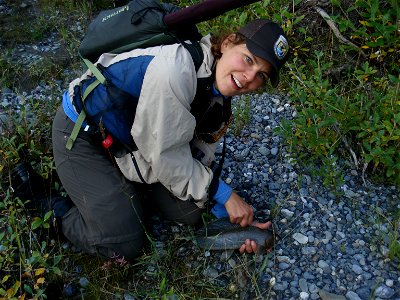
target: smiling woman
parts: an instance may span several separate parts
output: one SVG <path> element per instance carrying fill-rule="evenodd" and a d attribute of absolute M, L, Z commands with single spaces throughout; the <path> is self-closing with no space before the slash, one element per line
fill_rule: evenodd
<path fill-rule="evenodd" d="M 272 73 L 272 65 L 263 59 L 255 56 L 250 52 L 245 44 L 234 45 L 230 41 L 230 36 L 222 43 L 221 51 L 223 55 L 216 65 L 216 88 L 225 96 L 232 96 L 252 92 L 258 89 L 264 85 L 269 77 L 268 74 Z"/>
<path fill-rule="evenodd" d="M 231 93 L 230 96 L 251 92 L 259 88 L 270 78 L 271 83 L 275 88 L 279 82 L 279 71 L 288 59 L 289 45 L 282 29 L 275 23 L 268 20 L 259 19 L 251 22 L 242 28 L 236 33 L 221 37 L 218 39 L 213 36 L 212 41 L 219 46 L 211 49 L 218 49 L 220 51 L 214 50 L 214 55 L 218 60 L 216 71 L 216 77 L 217 85 L 222 94 L 226 96 Z M 240 93 L 234 93 L 226 91 L 225 94 L 221 91 L 223 82 L 218 85 L 219 80 L 223 81 L 219 74 L 223 77 L 224 72 L 232 73 L 228 81 L 233 81 L 233 88 Z"/>
<path fill-rule="evenodd" d="M 148 207 L 157 207 L 166 218 L 193 225 L 200 223 L 205 204 L 211 197 L 218 203 L 211 209 L 216 217 L 228 217 L 230 222 L 244 227 L 252 225 L 266 230 L 271 223 L 253 223 L 253 209 L 218 176 L 219 172 L 214 161 L 216 149 L 231 120 L 231 96 L 255 91 L 270 81 L 275 87 L 279 81 L 278 72 L 287 59 L 289 47 L 283 31 L 276 23 L 260 19 L 251 22 L 237 32 L 220 37 L 205 36 L 198 43 L 203 55 L 203 60 L 198 70 L 194 65 L 192 56 L 183 44 L 174 44 L 134 50 L 116 55 L 104 53 L 97 62 L 109 84 L 96 86 L 84 102 L 96 104 L 111 101 L 121 107 L 113 120 L 122 126 L 114 127 L 134 141 L 135 149 L 117 141 L 116 134 L 101 121 L 99 125 L 88 117 L 88 122 L 79 133 L 72 150 L 66 149 L 66 142 L 82 108 L 81 96 L 91 84 L 93 77 L 89 71 L 71 83 L 69 89 L 63 96 L 63 104 L 56 115 L 53 125 L 53 148 L 57 172 L 74 205 L 62 218 L 62 229 L 65 236 L 86 252 L 108 257 L 122 256 L 126 259 L 133 259 L 141 254 L 145 236 L 145 229 L 143 225 Z M 246 239 L 240 248 L 241 252 L 256 252 L 257 242 Z M 123 113 L 131 117 L 133 124 L 121 123 Z M 137 100 L 135 111 L 130 104 Z"/>

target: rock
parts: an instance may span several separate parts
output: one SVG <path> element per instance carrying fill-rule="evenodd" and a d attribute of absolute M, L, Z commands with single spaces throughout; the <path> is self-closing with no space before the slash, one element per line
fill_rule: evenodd
<path fill-rule="evenodd" d="M 362 300 L 356 293 L 352 291 L 348 291 L 346 294 L 346 298 L 349 300 Z"/>
<path fill-rule="evenodd" d="M 317 250 L 317 248 L 315 247 L 302 247 L 302 254 L 305 255 L 312 255 L 316 254 Z"/>
<path fill-rule="evenodd" d="M 308 242 L 308 237 L 300 233 L 294 233 L 292 237 L 294 237 L 292 238 L 298 242 L 298 243 L 303 244 L 307 244 Z"/>
<path fill-rule="evenodd" d="M 393 297 L 395 293 L 395 291 L 387 286 L 385 285 L 381 285 L 376 289 L 374 293 L 375 297 L 377 297 L 383 299 L 389 299 Z"/>
<path fill-rule="evenodd" d="M 206 268 L 203 272 L 203 276 L 206 277 L 210 277 L 211 279 L 215 279 L 219 274 L 217 270 L 213 267 L 210 267 Z"/>
<path fill-rule="evenodd" d="M 277 150 L 279 149 L 275 147 L 270 150 L 271 155 L 276 156 L 277 155 L 279 150 Z"/>
<path fill-rule="evenodd" d="M 394 283 L 394 281 L 390 279 L 387 279 L 385 282 L 386 286 L 391 287 L 393 287 Z"/>
<path fill-rule="evenodd" d="M 69 298 L 76 296 L 78 294 L 78 290 L 76 286 L 70 283 L 69 284 L 65 284 L 63 288 L 63 295 L 66 297 L 71 297 Z"/>
<path fill-rule="evenodd" d="M 318 261 L 318 265 L 325 273 L 329 274 L 330 272 L 330 267 L 328 263 L 327 264 L 324 260 L 320 260 Z"/>
<path fill-rule="evenodd" d="M 248 148 L 246 148 L 240 153 L 241 157 L 246 158 L 250 152 L 250 149 Z"/>
<path fill-rule="evenodd" d="M 136 298 L 132 295 L 130 293 L 126 292 L 123 297 L 124 297 L 124 300 L 136 300 Z"/>
<path fill-rule="evenodd" d="M 89 281 L 86 277 L 81 277 L 79 280 L 79 282 L 80 286 L 84 288 L 88 286 L 90 282 Z"/>
<path fill-rule="evenodd" d="M 282 209 L 281 212 L 286 218 L 290 219 L 294 214 L 295 213 L 287 209 Z"/>
<path fill-rule="evenodd" d="M 353 272 L 354 272 L 359 275 L 360 274 L 364 273 L 363 272 L 363 270 L 359 265 L 353 264 L 352 267 Z"/>
<path fill-rule="evenodd" d="M 300 295 L 300 299 L 304 300 L 308 300 L 310 296 L 309 293 L 305 292 L 301 292 Z"/>
<path fill-rule="evenodd" d="M 299 281 L 299 286 L 301 291 L 304 292 L 308 292 L 308 287 L 306 279 L 302 278 Z"/>
<path fill-rule="evenodd" d="M 264 156 L 268 156 L 270 154 L 270 150 L 267 148 L 263 146 L 259 148 L 258 151 L 258 152 Z"/>
<path fill-rule="evenodd" d="M 346 300 L 346 297 L 339 295 L 327 292 L 327 291 L 321 289 L 319 292 L 319 296 L 320 296 L 322 300 Z"/>

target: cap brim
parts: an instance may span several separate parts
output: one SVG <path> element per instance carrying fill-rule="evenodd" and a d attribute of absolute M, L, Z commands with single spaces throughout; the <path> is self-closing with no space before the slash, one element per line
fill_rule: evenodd
<path fill-rule="evenodd" d="M 247 38 L 246 39 L 246 45 L 248 49 L 252 54 L 265 60 L 269 63 L 270 63 L 273 68 L 272 72 L 269 74 L 270 80 L 272 86 L 275 87 L 279 84 L 279 74 L 277 66 L 274 63 L 275 59 L 274 58 L 274 54 L 270 54 L 257 44 L 251 40 Z"/>

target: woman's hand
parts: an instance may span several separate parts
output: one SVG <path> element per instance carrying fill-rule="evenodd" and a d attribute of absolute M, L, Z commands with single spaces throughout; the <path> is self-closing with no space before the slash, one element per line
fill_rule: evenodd
<path fill-rule="evenodd" d="M 244 253 L 245 252 L 249 253 L 253 253 L 257 252 L 258 248 L 258 247 L 255 241 L 248 239 L 247 238 L 245 242 L 239 249 L 240 253 Z M 268 229 L 272 225 L 271 221 L 265 222 L 267 223 L 262 223 L 255 221 L 249 226 L 255 226 L 261 229 Z M 271 249 L 266 249 L 269 250 Z"/>
<path fill-rule="evenodd" d="M 231 223 L 236 224 L 240 224 L 243 228 L 253 223 L 253 207 L 248 204 L 236 193 L 232 191 L 232 193 L 228 200 L 225 204 L 225 207 L 229 216 Z"/>

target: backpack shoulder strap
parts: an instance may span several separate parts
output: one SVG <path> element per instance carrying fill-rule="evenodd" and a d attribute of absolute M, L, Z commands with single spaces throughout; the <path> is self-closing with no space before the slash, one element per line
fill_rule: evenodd
<path fill-rule="evenodd" d="M 196 72 L 198 71 L 202 63 L 204 58 L 204 54 L 199 42 L 197 41 L 191 41 L 191 43 L 183 42 L 180 43 L 187 49 L 191 56 L 193 60 L 195 66 Z"/>
<path fill-rule="evenodd" d="M 87 97 L 99 84 L 107 85 L 107 81 L 106 79 L 98 68 L 89 60 L 82 57 L 83 60 L 90 71 L 95 75 L 96 79 L 96 80 L 87 87 L 82 98 L 82 102 L 83 104 Z M 75 124 L 70 136 L 67 141 L 66 148 L 69 150 L 71 150 L 81 128 L 84 121 L 86 117 L 86 113 L 84 109 L 82 109 Z"/>

